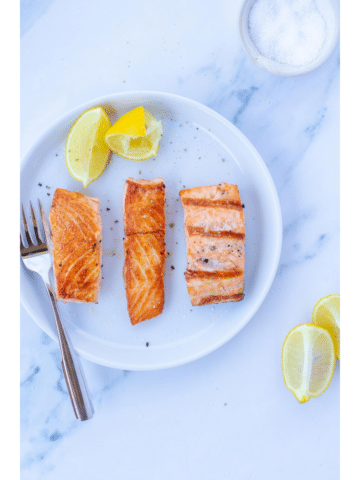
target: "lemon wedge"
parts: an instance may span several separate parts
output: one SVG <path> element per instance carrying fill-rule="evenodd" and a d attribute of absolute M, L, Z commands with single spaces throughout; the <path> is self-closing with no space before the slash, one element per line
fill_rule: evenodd
<path fill-rule="evenodd" d="M 330 384 L 333 374 L 336 360 L 335 353 L 334 344 L 330 334 L 326 329 L 310 323 L 298 325 L 289 332 L 285 339 L 282 350 L 282 365 L 283 375 L 286 387 L 291 391 L 300 403 L 305 403 L 313 397 L 317 397 L 324 393 Z"/>
<path fill-rule="evenodd" d="M 340 294 L 331 294 L 320 299 L 315 306 L 312 313 L 312 320 L 314 324 L 324 328 L 329 331 L 334 343 L 335 349 L 335 354 L 337 359 L 340 360 Z"/>
<path fill-rule="evenodd" d="M 140 106 L 121 116 L 106 134 L 105 139 L 107 144 L 112 151 L 118 155 L 124 158 L 137 161 L 141 161 L 146 160 L 153 156 L 156 156 L 162 134 L 162 129 L 161 122 L 156 119 L 153 115 L 141 106 Z"/>
<path fill-rule="evenodd" d="M 110 152 L 109 148 L 105 141 L 105 134 L 110 129 L 111 125 L 110 119 L 102 107 L 95 107 L 87 110 L 78 117 L 71 129 L 68 135 L 65 148 L 65 160 L 67 168 L 72 177 L 77 180 L 82 182 L 85 188 L 92 182 L 100 177 L 106 166 Z"/>

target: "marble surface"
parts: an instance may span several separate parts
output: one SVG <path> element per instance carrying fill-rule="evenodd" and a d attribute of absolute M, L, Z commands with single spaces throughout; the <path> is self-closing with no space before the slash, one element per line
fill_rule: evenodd
<path fill-rule="evenodd" d="M 340 371 L 338 362 L 331 385 L 321 397 L 301 406 L 284 385 L 281 368 L 281 347 L 286 334 L 297 324 L 310 321 L 313 306 L 321 296 L 339 291 L 339 45 L 324 65 L 312 73 L 292 78 L 275 77 L 260 70 L 249 61 L 241 47 L 238 28 L 240 1 L 188 0 L 176 1 L 146 0 L 89 2 L 82 0 L 22 0 L 21 5 L 21 151 L 23 155 L 41 133 L 60 116 L 80 104 L 99 96 L 133 90 L 150 90 L 174 93 L 199 101 L 223 115 L 246 135 L 264 159 L 276 185 L 283 214 L 283 247 L 277 274 L 270 291 L 259 311 L 238 335 L 214 353 L 187 365 L 155 372 L 134 372 L 111 369 L 82 361 L 97 414 L 90 421 L 81 423 L 74 417 L 61 370 L 58 345 L 44 334 L 21 306 L 21 480 L 97 479 L 156 480 L 289 479 L 312 478 L 330 480 L 339 479 L 339 397 Z"/>

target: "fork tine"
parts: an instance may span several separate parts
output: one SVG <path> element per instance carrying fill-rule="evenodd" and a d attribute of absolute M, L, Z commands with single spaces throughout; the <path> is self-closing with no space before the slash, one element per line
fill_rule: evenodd
<path fill-rule="evenodd" d="M 38 227 L 37 221 L 33 207 L 31 201 L 30 202 L 30 208 L 33 226 L 35 234 L 36 239 L 38 244 L 43 243 L 43 240 L 42 240 L 40 231 Z"/>
<path fill-rule="evenodd" d="M 45 226 L 43 225 L 43 221 L 42 219 L 43 215 L 45 215 L 43 207 L 41 202 L 39 198 L 38 200 L 38 204 L 40 212 L 40 216 L 42 225 Z"/>
<path fill-rule="evenodd" d="M 49 230 L 49 228 L 46 220 L 46 216 L 41 202 L 39 198 L 38 200 L 38 204 L 40 212 L 40 224 L 42 227 L 42 232 L 41 232 L 44 239 L 44 244 L 45 242 L 48 246 L 48 237 L 50 238 L 51 236 Z"/>
<path fill-rule="evenodd" d="M 20 234 L 20 250 L 23 250 L 25 248 L 23 244 L 21 233 Z"/>
<path fill-rule="evenodd" d="M 23 205 L 21 203 L 22 216 L 23 220 L 23 224 L 26 238 L 28 245 L 29 246 L 33 245 L 33 242 L 29 233 L 26 217 Z"/>

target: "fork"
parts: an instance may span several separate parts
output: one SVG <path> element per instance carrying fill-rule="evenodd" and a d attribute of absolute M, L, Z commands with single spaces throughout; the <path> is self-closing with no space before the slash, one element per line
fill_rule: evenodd
<path fill-rule="evenodd" d="M 50 299 L 54 315 L 61 353 L 62 359 L 62 367 L 65 379 L 74 411 L 77 418 L 82 421 L 92 418 L 94 410 L 89 394 L 81 364 L 79 358 L 72 345 L 69 337 L 64 328 L 58 311 L 56 297 L 51 283 L 50 272 L 52 267 L 51 242 L 50 230 L 47 221 L 41 202 L 38 199 L 42 227 L 45 234 L 41 234 L 34 210 L 30 201 L 30 209 L 33 228 L 36 242 L 33 242 L 30 232 L 25 212 L 23 205 L 21 205 L 23 225 L 27 246 L 25 246 L 20 232 L 20 253 L 23 261 L 26 268 L 39 274 L 44 283 Z"/>

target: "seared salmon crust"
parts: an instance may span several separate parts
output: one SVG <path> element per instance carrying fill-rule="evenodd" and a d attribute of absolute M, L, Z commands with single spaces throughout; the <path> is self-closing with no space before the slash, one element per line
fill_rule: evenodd
<path fill-rule="evenodd" d="M 55 191 L 49 217 L 52 233 L 53 266 L 54 271 L 56 298 L 64 302 L 97 302 L 101 285 L 102 239 L 102 223 L 100 211 L 100 203 L 98 199 L 89 197 L 77 192 L 73 192 L 58 188 Z"/>
<path fill-rule="evenodd" d="M 193 188 L 180 191 L 181 202 L 184 210 L 184 221 L 187 250 L 187 268 L 185 274 L 188 291 L 192 305 L 197 306 L 208 304 L 243 300 L 244 293 L 245 239 L 245 222 L 243 208 L 237 186 L 224 183 L 218 185 Z"/>
<path fill-rule="evenodd" d="M 164 306 L 164 280 L 166 251 L 165 250 L 165 185 L 163 179 L 159 177 L 153 180 L 135 180 L 131 177 L 126 181 L 123 198 L 124 222 L 125 235 L 124 242 L 124 252 L 125 260 L 123 274 L 126 291 L 128 310 L 130 320 L 133 325 L 161 314 Z"/>

